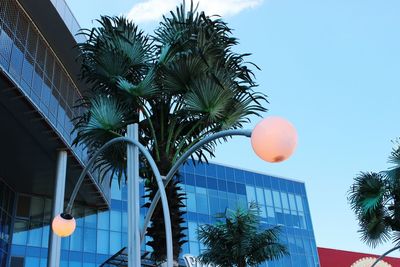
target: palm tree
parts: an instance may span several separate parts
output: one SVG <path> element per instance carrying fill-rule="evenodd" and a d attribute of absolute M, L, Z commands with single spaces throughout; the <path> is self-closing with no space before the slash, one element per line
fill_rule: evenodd
<path fill-rule="evenodd" d="M 233 212 L 216 216 L 220 219 L 215 225 L 207 224 L 200 226 L 198 230 L 198 236 L 200 241 L 206 246 L 206 250 L 199 256 L 201 262 L 208 264 L 214 264 L 223 267 L 230 267 L 235 266 L 240 267 L 251 266 L 255 266 L 265 261 L 278 259 L 288 254 L 287 248 L 279 242 L 280 227 L 276 227 L 260 231 L 260 225 L 258 213 L 259 211 L 255 203 L 251 203 L 249 209 L 238 209 Z"/>
<path fill-rule="evenodd" d="M 400 144 L 396 142 L 397 146 L 392 151 L 388 161 L 395 165 L 387 171 L 377 172 L 362 172 L 356 178 L 349 192 L 348 200 L 359 221 L 361 237 L 364 242 L 373 247 L 390 240 L 398 246 L 400 243 Z"/>
<path fill-rule="evenodd" d="M 148 36 L 132 22 L 122 17 L 101 17 L 99 27 L 82 31 L 87 37 L 87 41 L 78 45 L 81 52 L 81 79 L 88 84 L 89 89 L 78 106 L 83 111 L 75 120 L 75 144 L 82 143 L 87 147 L 89 154 L 93 154 L 98 148 L 111 139 L 125 135 L 127 125 L 138 122 L 140 142 L 149 149 L 162 175 L 166 174 L 181 155 L 200 140 L 209 135 L 222 130 L 240 128 L 248 121 L 250 116 L 258 116 L 265 111 L 266 96 L 253 90 L 256 85 L 253 74 L 249 67 L 255 65 L 245 61 L 248 54 L 238 54 L 233 51 L 234 46 L 238 44 L 238 40 L 231 35 L 231 29 L 220 18 L 208 17 L 202 12 L 197 12 L 192 3 L 187 12 L 185 2 L 163 19 L 153 36 Z M 178 173 L 166 188 L 172 221 L 174 249 L 174 258 L 178 258 L 182 245 L 185 241 L 183 211 L 185 194 L 181 193 Z M 126 155 L 125 146 L 121 144 L 113 147 L 101 155 L 95 165 L 104 178 L 114 174 L 121 180 L 126 179 Z M 147 244 L 152 247 L 152 258 L 158 262 L 164 261 L 166 253 L 164 223 L 160 204 L 156 209 L 147 235 L 152 239 Z M 158 189 L 146 159 L 141 159 L 141 175 L 144 179 L 148 197 L 151 201 Z M 203 162 L 213 155 L 217 141 L 196 151 L 195 156 Z"/>

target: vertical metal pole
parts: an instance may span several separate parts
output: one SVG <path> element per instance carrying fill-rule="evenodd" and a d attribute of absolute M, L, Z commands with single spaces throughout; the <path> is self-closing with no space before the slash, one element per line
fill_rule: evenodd
<path fill-rule="evenodd" d="M 140 267 L 141 265 L 140 231 L 139 227 L 140 221 L 140 210 L 139 187 L 139 152 L 138 147 L 128 143 L 127 148 L 127 176 L 128 198 L 128 204 L 127 202 L 128 210 L 128 267 Z M 128 125 L 127 132 L 127 137 L 134 140 L 138 141 L 138 127 L 137 123 L 132 125 Z"/>
<path fill-rule="evenodd" d="M 65 182 L 66 184 L 67 159 L 67 151 L 59 151 L 57 157 L 57 164 L 55 185 L 53 203 L 52 218 L 63 212 L 64 208 Z M 61 243 L 61 237 L 57 236 L 50 228 L 49 235 L 48 257 L 47 266 L 50 267 L 60 267 Z"/>

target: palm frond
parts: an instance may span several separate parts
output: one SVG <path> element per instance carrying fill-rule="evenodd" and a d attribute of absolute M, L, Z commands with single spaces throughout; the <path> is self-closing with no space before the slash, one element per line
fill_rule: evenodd
<path fill-rule="evenodd" d="M 355 178 L 355 182 L 350 190 L 348 199 L 353 210 L 357 213 L 370 213 L 374 212 L 377 208 L 381 206 L 384 200 L 384 196 L 386 192 L 386 185 L 383 178 L 382 174 L 378 173 L 368 173 L 362 172 Z"/>

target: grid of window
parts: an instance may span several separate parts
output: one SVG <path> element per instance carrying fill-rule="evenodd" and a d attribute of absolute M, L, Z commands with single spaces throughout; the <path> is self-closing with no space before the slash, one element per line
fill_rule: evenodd
<path fill-rule="evenodd" d="M 181 169 L 182 185 L 187 194 L 186 206 L 187 232 L 188 242 L 184 245 L 182 254 L 199 255 L 203 248 L 197 238 L 196 231 L 201 224 L 215 222 L 215 214 L 224 212 L 226 208 L 233 209 L 246 207 L 250 202 L 256 202 L 260 208 L 259 216 L 263 227 L 271 227 L 277 225 L 282 226 L 282 241 L 289 247 L 290 255 L 279 261 L 272 262 L 260 266 L 279 267 L 310 267 L 319 266 L 318 258 L 304 184 L 299 182 L 283 179 L 213 164 L 205 165 L 197 165 L 187 164 Z"/>
<path fill-rule="evenodd" d="M 260 214 L 262 227 L 271 227 L 278 224 L 282 226 L 282 240 L 289 248 L 290 256 L 278 261 L 268 263 L 260 266 L 277 267 L 315 267 L 319 266 L 315 242 L 304 184 L 299 182 L 292 181 L 226 167 L 214 164 L 193 166 L 189 164 L 180 169 L 183 190 L 187 193 L 186 225 L 187 229 L 185 233 L 188 241 L 183 247 L 182 255 L 188 253 L 196 256 L 205 248 L 198 241 L 196 232 L 200 224 L 215 222 L 215 214 L 222 212 L 227 208 L 246 207 L 250 201 L 255 201 L 263 208 Z M 77 227 L 75 232 L 71 237 L 62 239 L 61 267 L 88 267 L 97 266 L 102 263 L 112 255 L 127 245 L 127 190 L 125 185 L 119 186 L 117 180 L 113 179 L 111 189 L 111 210 L 106 212 L 91 213 L 87 210 L 81 209 L 74 210 L 77 221 Z M 18 196 L 11 254 L 11 260 L 21 262 L 21 267 L 46 267 L 50 216 L 50 200 L 36 197 L 20 195 Z M 145 212 L 142 208 L 141 213 L 143 218 Z M 140 194 L 144 194 L 142 185 Z"/>
<path fill-rule="evenodd" d="M 67 238 L 62 239 L 61 267 L 92 267 L 97 266 L 105 261 L 114 254 L 127 245 L 127 192 L 125 184 L 119 185 L 117 180 L 113 178 L 111 186 L 111 210 L 103 212 L 99 212 L 93 213 L 93 209 L 86 209 L 78 207 L 73 211 L 77 226 L 74 234 Z M 15 220 L 11 251 L 11 260 L 19 263 L 21 267 L 44 267 L 47 263 L 47 254 L 49 231 L 49 226 L 51 219 L 51 200 L 40 197 L 19 194 L 17 200 Z M 141 186 L 141 195 L 145 191 Z M 142 209 L 142 217 L 145 211 Z M 144 200 L 140 203 L 144 205 Z"/>
<path fill-rule="evenodd" d="M 11 239 L 11 228 L 13 212 L 13 208 L 15 199 L 15 195 L 13 191 L 0 179 L 0 267 L 6 267 L 9 251 L 9 247 Z"/>

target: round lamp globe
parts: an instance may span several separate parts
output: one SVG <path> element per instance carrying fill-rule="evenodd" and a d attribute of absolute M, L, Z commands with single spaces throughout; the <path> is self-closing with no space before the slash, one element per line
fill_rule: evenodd
<path fill-rule="evenodd" d="M 289 158 L 293 153 L 297 144 L 297 132 L 293 125 L 285 119 L 276 116 L 272 116 L 262 120 L 257 124 L 252 132 L 251 139 L 251 143 L 254 151 L 260 158 L 268 162 L 274 163 L 281 162 Z"/>

